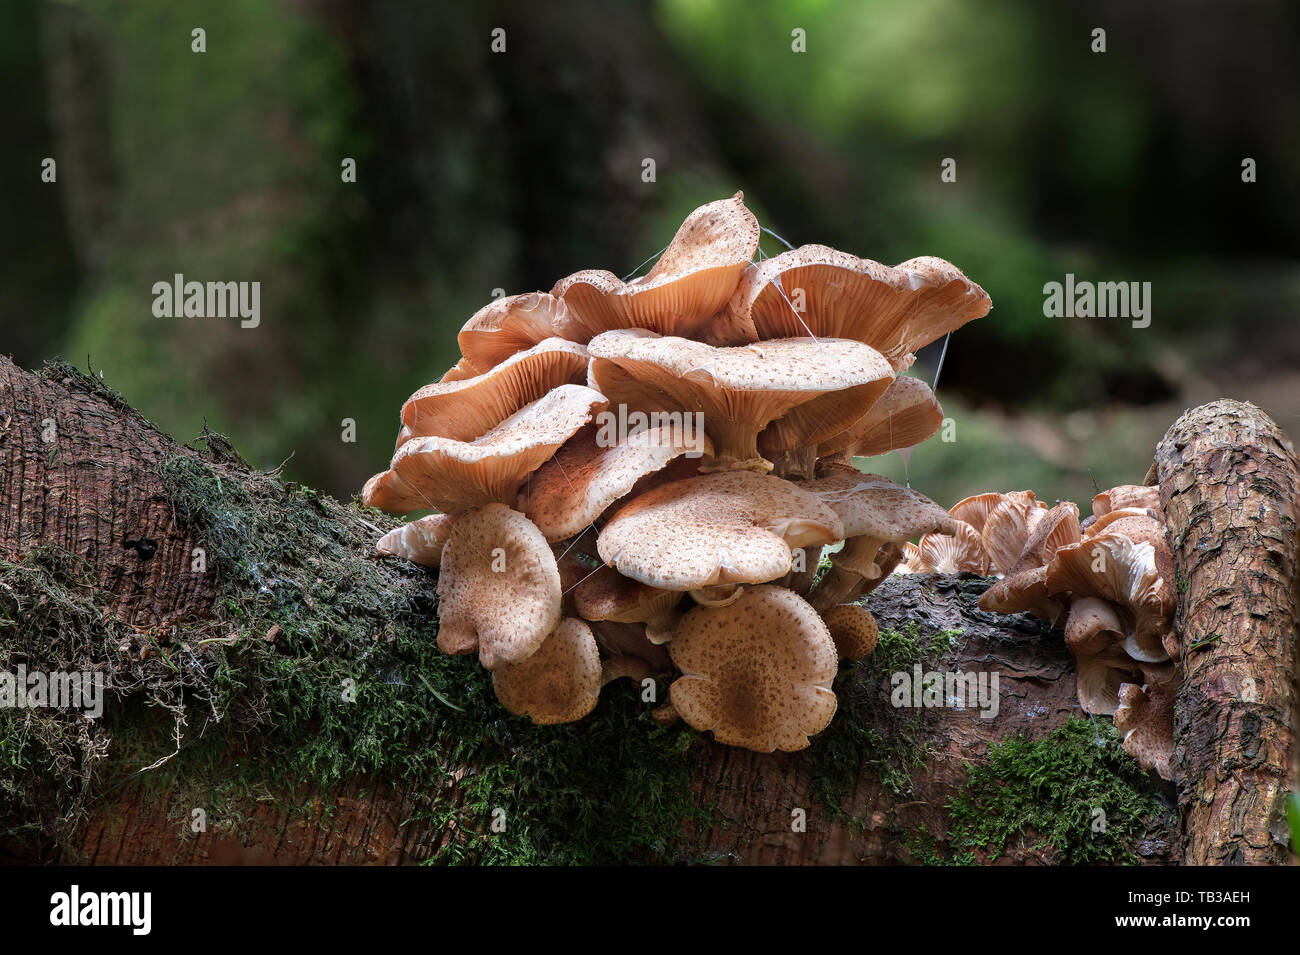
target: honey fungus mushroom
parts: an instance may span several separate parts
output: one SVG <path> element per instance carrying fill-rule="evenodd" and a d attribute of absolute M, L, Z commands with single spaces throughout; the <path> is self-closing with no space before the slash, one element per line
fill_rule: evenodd
<path fill-rule="evenodd" d="M 505 665 L 493 672 L 493 686 L 498 698 L 510 713 L 529 717 L 536 724 L 555 724 L 575 721 L 587 715 L 597 704 L 602 678 L 602 666 L 596 642 L 588 625 L 577 618 L 565 618 L 542 642 L 535 652 L 520 662 Z"/>
<path fill-rule="evenodd" d="M 765 585 L 747 589 L 735 602 L 723 608 L 698 606 L 683 617 L 669 646 L 673 662 L 683 674 L 670 687 L 671 702 L 684 721 L 699 731 L 712 731 L 717 741 L 762 752 L 801 750 L 809 745 L 809 737 L 823 730 L 835 714 L 838 702 L 831 685 L 838 668 L 838 652 L 827 626 L 808 603 L 785 588 Z"/>

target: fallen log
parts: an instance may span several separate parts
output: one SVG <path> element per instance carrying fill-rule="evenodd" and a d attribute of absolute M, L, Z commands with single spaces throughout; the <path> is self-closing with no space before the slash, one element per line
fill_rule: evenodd
<path fill-rule="evenodd" d="M 159 432 L 98 380 L 59 363 L 31 375 L 0 359 L 0 624 L 0 668 L 95 669 L 110 677 L 105 716 L 95 723 L 55 712 L 0 712 L 0 737 L 12 758 L 0 781 L 0 854 L 12 859 L 133 863 L 302 863 L 735 861 L 744 863 L 1051 862 L 1178 862 L 1172 790 L 1120 752 L 1110 720 L 1088 721 L 1077 707 L 1072 664 L 1059 634 L 1031 617 L 985 614 L 975 604 L 988 581 L 977 577 L 899 576 L 867 599 L 883 633 L 873 657 L 840 671 L 836 720 L 805 752 L 766 755 L 715 745 L 686 727 L 659 727 L 643 692 L 625 679 L 608 685 L 596 712 L 577 724 L 542 728 L 504 713 L 480 667 L 436 652 L 435 576 L 420 567 L 373 557 L 373 541 L 395 523 L 381 514 L 247 468 L 227 441 L 211 433 L 184 447 Z M 995 712 L 951 700 L 895 706 L 894 692 L 928 672 L 998 677 Z"/>

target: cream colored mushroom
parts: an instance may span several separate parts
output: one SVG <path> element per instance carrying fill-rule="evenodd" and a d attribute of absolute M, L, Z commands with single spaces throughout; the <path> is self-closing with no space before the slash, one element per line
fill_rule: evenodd
<path fill-rule="evenodd" d="M 773 465 L 760 454 L 759 435 L 768 454 L 815 443 L 844 429 L 868 410 L 894 379 L 888 363 L 867 345 L 851 341 L 802 339 L 766 341 L 743 347 L 719 348 L 682 338 L 660 337 L 638 329 L 607 332 L 591 340 L 587 348 L 592 356 L 588 384 L 608 397 L 611 406 L 646 412 L 701 413 L 705 430 L 714 443 L 716 462 L 701 470 L 743 468 L 766 472 Z"/>
<path fill-rule="evenodd" d="M 463 364 L 478 374 L 486 373 L 519 352 L 526 351 L 557 335 L 553 323 L 563 325 L 566 312 L 565 302 L 546 293 L 532 292 L 495 299 L 473 315 L 462 328 L 457 341 L 463 356 Z"/>
<path fill-rule="evenodd" d="M 542 533 L 524 516 L 502 504 L 490 504 L 458 516 L 443 549 L 437 591 L 439 598 L 438 648 L 451 655 L 478 652 L 481 663 L 489 670 L 521 662 L 532 655 L 561 620 L 561 581 L 555 558 Z"/>
<path fill-rule="evenodd" d="M 602 682 L 602 667 L 595 639 L 586 623 L 575 618 L 566 618 L 544 639 L 534 653 L 522 661 L 504 666 L 493 672 L 493 686 L 499 700 L 510 713 L 528 717 L 536 724 L 556 724 L 576 721 L 590 713 L 597 703 Z"/>
<path fill-rule="evenodd" d="M 834 511 L 815 496 L 782 479 L 746 471 L 732 471 L 703 475 L 663 486 L 634 499 L 617 510 L 600 533 L 597 546 L 600 558 L 624 575 L 655 588 L 680 591 L 734 584 L 759 583 L 779 578 L 791 569 L 792 548 L 821 545 L 842 538 L 843 528 Z"/>
<path fill-rule="evenodd" d="M 607 270 L 584 270 L 560 280 L 551 291 L 567 304 L 567 314 L 554 322 L 558 335 L 583 343 L 610 329 L 645 328 L 660 334 L 690 336 L 702 332 L 729 299 L 757 250 L 760 232 L 758 222 L 743 203 L 743 193 L 737 192 L 732 198 L 702 205 L 689 215 L 648 275 L 625 283 Z"/>
<path fill-rule="evenodd" d="M 784 588 L 767 585 L 748 588 L 738 601 L 726 608 L 697 607 L 683 617 L 669 646 L 673 662 L 683 672 L 670 689 L 671 702 L 683 719 L 699 731 L 712 731 L 717 741 L 762 752 L 799 750 L 828 725 L 838 707 L 832 684 L 838 668 L 838 653 L 827 626 L 808 603 Z"/>
<path fill-rule="evenodd" d="M 404 487 L 412 489 L 424 506 L 452 514 L 491 502 L 514 503 L 519 485 L 605 405 L 603 395 L 580 385 L 561 385 L 509 417 L 483 436 L 467 443 L 444 437 L 416 438 L 404 444 L 394 457 L 391 467 Z"/>
<path fill-rule="evenodd" d="M 619 441 L 616 435 L 605 434 L 609 429 L 594 423 L 582 429 L 564 444 L 555 455 L 530 476 L 518 495 L 516 507 L 531 518 L 551 541 L 562 540 L 580 532 L 596 521 L 605 510 L 632 491 L 643 477 L 660 471 L 682 455 L 712 455 L 712 443 L 705 434 L 689 435 L 673 425 L 661 425 L 636 432 Z"/>
<path fill-rule="evenodd" d="M 376 545 L 376 553 L 382 556 L 392 556 L 406 559 L 423 566 L 439 567 L 443 549 L 450 535 L 454 517 L 446 514 L 433 514 L 406 524 L 383 535 Z"/>
<path fill-rule="evenodd" d="M 932 257 L 915 258 L 892 268 L 820 245 L 806 245 L 750 265 L 728 306 L 727 325 L 752 340 L 804 336 L 851 339 L 865 343 L 883 353 L 897 371 L 908 367 L 916 350 L 966 323 L 987 313 L 991 305 L 988 295 L 948 262 Z M 804 308 L 794 309 L 792 299 L 798 298 Z"/>
<path fill-rule="evenodd" d="M 893 381 L 877 401 L 863 416 L 844 431 L 821 442 L 817 450 L 817 456 L 869 457 L 885 454 L 893 450 L 911 448 L 935 434 L 942 425 L 943 411 L 929 386 L 918 378 L 900 376 Z"/>

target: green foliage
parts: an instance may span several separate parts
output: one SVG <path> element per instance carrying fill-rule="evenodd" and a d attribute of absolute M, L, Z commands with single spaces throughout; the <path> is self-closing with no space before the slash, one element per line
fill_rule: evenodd
<path fill-rule="evenodd" d="M 1053 848 L 1062 864 L 1134 863 L 1138 859 L 1132 848 L 1158 830 L 1167 831 L 1173 824 L 1172 810 L 1162 801 L 1155 783 L 1120 746 L 1120 736 L 1109 721 L 1095 722 L 1077 717 L 1036 741 L 1021 734 L 990 746 L 987 759 L 969 766 L 968 787 L 949 805 L 951 861 L 968 864 L 976 861 L 975 850 L 982 850 L 995 860 L 1013 841 L 1028 848 Z"/>

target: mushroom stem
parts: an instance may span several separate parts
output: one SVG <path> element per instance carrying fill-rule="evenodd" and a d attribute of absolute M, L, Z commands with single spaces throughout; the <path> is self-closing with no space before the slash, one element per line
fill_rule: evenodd
<path fill-rule="evenodd" d="M 815 475 L 817 460 L 816 447 L 799 447 L 788 451 L 783 452 L 774 459 L 772 472 L 775 476 L 794 481 L 812 479 Z"/>

